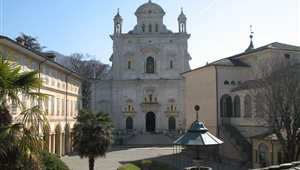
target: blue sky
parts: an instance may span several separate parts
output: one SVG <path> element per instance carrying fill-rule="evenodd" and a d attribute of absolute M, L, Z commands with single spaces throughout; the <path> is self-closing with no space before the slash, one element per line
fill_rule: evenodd
<path fill-rule="evenodd" d="M 188 42 L 190 46 L 188 50 L 192 58 L 190 64 L 193 69 L 202 66 L 207 63 L 242 52 L 248 47 L 250 31 L 249 26 L 253 24 L 254 37 L 253 41 L 255 47 L 262 46 L 272 42 L 281 42 L 300 46 L 300 7 L 299 0 L 153 0 L 151 1 L 158 4 L 165 10 L 166 14 L 164 18 L 164 22 L 168 29 L 177 32 L 177 19 L 182 6 L 187 18 L 187 30 L 191 37 Z M 113 18 L 116 14 L 118 8 L 120 8 L 120 14 L 123 18 L 123 32 L 127 32 L 133 29 L 136 23 L 136 17 L 134 14 L 137 8 L 149 0 L 108 0 L 110 1 L 98 0 L 0 0 L 0 34 L 14 39 L 22 32 L 38 38 L 41 44 L 48 47 L 44 50 L 54 50 L 66 55 L 77 52 L 91 54 L 104 63 L 111 64 L 108 59 L 112 53 L 112 41 L 109 36 L 113 33 Z"/>

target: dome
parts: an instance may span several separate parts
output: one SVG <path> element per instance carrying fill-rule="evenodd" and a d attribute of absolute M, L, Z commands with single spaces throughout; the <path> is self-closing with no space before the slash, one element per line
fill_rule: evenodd
<path fill-rule="evenodd" d="M 136 15 L 145 14 L 162 14 L 164 15 L 165 13 L 163 9 L 158 4 L 154 3 L 153 4 L 150 0 L 149 2 L 142 5 L 137 9 L 135 13 Z"/>

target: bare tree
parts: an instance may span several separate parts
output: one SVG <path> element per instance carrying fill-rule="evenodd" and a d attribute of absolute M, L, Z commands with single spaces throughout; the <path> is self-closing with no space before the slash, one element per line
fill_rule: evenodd
<path fill-rule="evenodd" d="M 108 65 L 102 63 L 94 59 L 93 58 L 92 56 L 88 54 L 84 55 L 80 53 L 72 53 L 69 58 L 66 59 L 66 63 L 68 63 L 68 66 L 76 72 L 87 78 L 87 79 L 83 81 L 82 88 L 82 95 L 83 99 L 82 104 L 83 108 L 88 109 L 90 108 L 91 96 L 91 80 L 99 79 L 106 70 L 108 66 Z"/>
<path fill-rule="evenodd" d="M 273 133 L 275 133 L 281 145 L 284 156 L 284 161 L 287 162 L 295 161 L 300 159 L 300 67 L 299 62 L 295 61 L 291 59 L 279 59 L 279 58 L 272 61 L 269 61 L 270 65 L 266 65 L 265 69 L 261 73 L 260 77 L 255 81 L 251 88 L 252 93 L 259 97 L 259 101 L 256 101 L 258 107 L 257 108 L 265 114 L 266 121 L 269 125 Z"/>

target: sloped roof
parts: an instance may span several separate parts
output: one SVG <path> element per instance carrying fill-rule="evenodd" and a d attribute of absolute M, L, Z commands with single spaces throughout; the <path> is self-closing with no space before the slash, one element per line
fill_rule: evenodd
<path fill-rule="evenodd" d="M 300 47 L 298 46 L 291 45 L 277 42 L 273 42 L 264 46 L 258 47 L 258 48 L 247 51 L 225 58 L 218 60 L 207 65 L 227 66 L 245 67 L 249 67 L 249 66 L 238 59 L 239 57 L 245 55 L 261 51 L 269 49 L 283 50 L 294 51 L 299 51 L 300 53 Z"/>

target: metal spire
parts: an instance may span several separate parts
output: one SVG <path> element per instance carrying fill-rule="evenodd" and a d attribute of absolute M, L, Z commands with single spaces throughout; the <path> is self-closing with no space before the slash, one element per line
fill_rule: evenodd
<path fill-rule="evenodd" d="M 250 51 L 254 49 L 253 40 L 252 42 L 253 37 L 253 33 L 254 33 L 252 29 L 252 25 L 250 25 L 250 37 L 249 35 L 250 39 L 250 43 L 248 47 L 245 51 L 246 52 Z"/>

